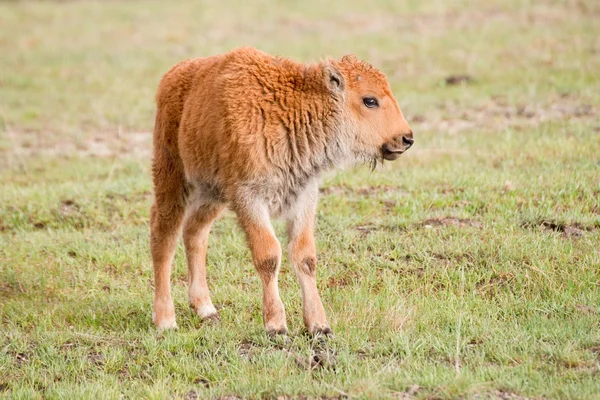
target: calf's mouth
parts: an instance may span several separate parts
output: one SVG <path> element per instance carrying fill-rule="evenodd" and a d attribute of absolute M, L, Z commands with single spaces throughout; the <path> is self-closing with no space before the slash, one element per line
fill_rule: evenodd
<path fill-rule="evenodd" d="M 382 146 L 381 150 L 383 158 L 391 161 L 395 160 L 412 146 L 414 142 L 413 138 L 402 136 L 401 141 L 397 140 L 391 143 L 386 143 Z M 402 142 L 398 144 L 397 142 Z"/>

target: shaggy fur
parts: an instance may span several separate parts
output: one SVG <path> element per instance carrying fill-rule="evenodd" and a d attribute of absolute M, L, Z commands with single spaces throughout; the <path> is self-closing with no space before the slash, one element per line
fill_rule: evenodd
<path fill-rule="evenodd" d="M 316 286 L 316 258 L 313 230 L 318 191 L 318 178 L 323 171 L 357 161 L 375 165 L 384 159 L 394 159 L 412 144 L 412 133 L 391 92 L 385 76 L 371 66 L 351 56 L 308 65 L 268 55 L 252 48 L 242 48 L 222 55 L 183 61 L 172 68 L 162 79 L 156 96 L 157 110 L 154 137 L 153 173 L 155 200 L 151 210 L 151 248 L 155 277 L 155 294 L 153 320 L 158 328 L 176 327 L 174 308 L 170 292 L 170 270 L 179 232 L 182 226 L 188 267 L 189 302 L 201 319 L 217 317 L 206 282 L 206 259 L 207 239 L 212 224 L 226 205 L 235 211 L 246 234 L 254 264 L 263 282 L 263 317 L 266 330 L 270 334 L 287 332 L 284 308 L 278 293 L 277 276 L 281 261 L 281 249 L 270 222 L 270 217 L 282 217 L 287 220 L 290 258 L 302 288 L 305 324 L 310 333 L 331 333 Z M 366 107 L 364 97 L 376 98 L 378 107 Z"/>

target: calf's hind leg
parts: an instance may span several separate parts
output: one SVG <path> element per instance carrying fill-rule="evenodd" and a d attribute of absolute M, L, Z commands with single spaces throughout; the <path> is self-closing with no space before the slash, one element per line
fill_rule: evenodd
<path fill-rule="evenodd" d="M 153 322 L 157 328 L 161 329 L 176 328 L 176 324 L 174 306 L 171 295 L 170 282 L 171 265 L 176 248 L 179 231 L 183 217 L 183 207 L 179 205 L 173 205 L 170 207 L 163 206 L 161 210 L 161 203 L 158 196 L 151 209 L 151 251 L 154 269 L 155 289 L 153 308 Z"/>
<path fill-rule="evenodd" d="M 158 152 L 155 148 L 155 155 L 153 163 L 153 178 L 155 199 L 151 209 L 150 222 L 150 245 L 154 271 L 155 289 L 152 318 L 156 327 L 160 329 L 175 328 L 176 324 L 174 305 L 171 295 L 170 282 L 171 267 L 184 214 L 185 206 L 186 189 L 183 168 L 179 159 L 172 156 L 170 152 L 164 151 L 159 147 Z M 160 128 L 160 119 L 157 117 L 157 129 Z"/>
<path fill-rule="evenodd" d="M 190 305 L 202 319 L 214 318 L 217 317 L 217 312 L 211 300 L 206 279 L 206 256 L 209 234 L 212 224 L 224 207 L 219 204 L 203 204 L 199 206 L 191 205 L 186 212 L 183 230 L 183 239 L 186 253 L 188 268 L 188 296 Z"/>

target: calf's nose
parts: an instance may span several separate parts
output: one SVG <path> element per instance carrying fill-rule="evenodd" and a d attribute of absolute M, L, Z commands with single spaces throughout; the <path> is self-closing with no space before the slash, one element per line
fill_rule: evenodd
<path fill-rule="evenodd" d="M 414 139 L 412 137 L 412 133 L 411 131 L 410 136 L 404 136 L 402 137 L 402 141 L 405 146 L 405 150 L 409 149 L 413 144 L 414 143 Z"/>

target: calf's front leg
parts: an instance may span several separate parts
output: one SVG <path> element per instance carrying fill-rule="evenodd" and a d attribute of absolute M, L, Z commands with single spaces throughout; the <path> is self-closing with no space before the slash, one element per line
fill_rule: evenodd
<path fill-rule="evenodd" d="M 305 325 L 311 335 L 323 334 L 332 336 L 332 331 L 327 320 L 322 302 L 320 298 L 316 282 L 316 252 L 313 232 L 318 190 L 315 185 L 314 191 L 308 192 L 303 200 L 303 207 L 295 216 L 288 221 L 289 255 L 301 287 L 303 302 L 303 317 Z"/>
<path fill-rule="evenodd" d="M 286 317 L 284 307 L 279 295 L 278 286 L 278 272 L 280 267 L 282 254 L 280 245 L 275 235 L 271 224 L 266 206 L 253 204 L 250 208 L 246 205 L 235 208 L 240 223 L 246 234 L 249 246 L 251 250 L 254 265 L 261 278 L 263 289 L 263 320 L 266 331 L 269 336 L 280 334 L 287 334 Z"/>

